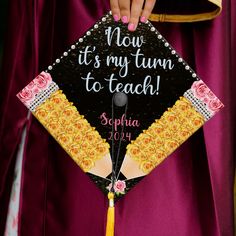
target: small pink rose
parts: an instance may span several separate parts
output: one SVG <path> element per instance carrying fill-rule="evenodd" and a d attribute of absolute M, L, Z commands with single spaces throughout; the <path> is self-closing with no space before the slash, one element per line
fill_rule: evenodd
<path fill-rule="evenodd" d="M 43 89 L 47 88 L 52 80 L 52 79 L 49 73 L 43 72 L 42 72 L 33 80 L 35 84 L 36 84 L 39 89 Z"/>
<path fill-rule="evenodd" d="M 34 95 L 32 91 L 26 88 L 24 88 L 21 92 L 17 94 L 17 96 L 23 103 L 28 104 L 34 99 Z"/>
<path fill-rule="evenodd" d="M 119 181 L 116 181 L 114 185 L 114 189 L 115 193 L 124 193 L 125 191 L 126 185 L 125 181 L 117 180 Z M 112 183 L 110 183 L 106 188 L 110 191 L 112 187 Z"/>
<path fill-rule="evenodd" d="M 39 74 L 42 76 L 49 82 L 52 82 L 52 79 L 50 74 L 43 71 Z"/>
<path fill-rule="evenodd" d="M 204 98 L 208 93 L 210 91 L 209 89 L 204 82 L 200 80 L 201 81 L 195 81 L 192 86 L 193 87 L 191 87 L 195 96 L 200 99 Z"/>
<path fill-rule="evenodd" d="M 115 182 L 115 184 L 114 188 L 115 192 L 122 193 L 126 192 L 125 191 L 126 185 L 125 181 L 123 181 L 119 180 Z"/>
<path fill-rule="evenodd" d="M 202 82 L 200 79 L 199 81 L 195 81 L 192 85 L 191 88 L 192 90 L 196 90 L 196 88 L 200 85 L 198 84 Z"/>
<path fill-rule="evenodd" d="M 220 110 L 223 106 L 223 105 L 219 99 L 218 98 L 214 98 L 216 99 L 212 100 L 209 102 L 207 107 L 209 107 L 207 108 L 213 112 L 216 112 Z"/>

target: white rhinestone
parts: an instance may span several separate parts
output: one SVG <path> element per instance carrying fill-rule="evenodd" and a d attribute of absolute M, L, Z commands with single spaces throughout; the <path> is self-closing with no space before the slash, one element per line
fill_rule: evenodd
<path fill-rule="evenodd" d="M 56 59 L 56 63 L 60 63 L 60 59 Z"/>
<path fill-rule="evenodd" d="M 51 70 L 52 70 L 52 66 L 48 66 L 48 69 Z"/>
<path fill-rule="evenodd" d="M 188 70 L 191 68 L 189 66 L 185 66 L 185 69 Z"/>
<path fill-rule="evenodd" d="M 68 56 L 68 53 L 66 52 L 63 53 L 64 56 Z"/>
<path fill-rule="evenodd" d="M 177 51 L 173 50 L 170 52 L 174 55 L 176 52 Z"/>
<path fill-rule="evenodd" d="M 162 35 L 159 34 L 158 37 L 158 39 L 162 39 Z"/>
<path fill-rule="evenodd" d="M 102 21 L 105 22 L 106 20 L 105 16 L 104 18 L 103 16 Z"/>
<path fill-rule="evenodd" d="M 170 44 L 166 42 L 164 45 L 166 46 L 164 47 L 168 47 L 169 45 Z"/>
<path fill-rule="evenodd" d="M 75 49 L 75 45 L 71 45 L 71 49 Z"/>
<path fill-rule="evenodd" d="M 155 27 L 151 27 L 151 31 L 155 31 Z"/>
<path fill-rule="evenodd" d="M 194 72 L 192 75 L 193 78 L 196 78 L 196 74 Z"/>
<path fill-rule="evenodd" d="M 83 38 L 81 38 L 80 37 L 79 42 L 83 42 Z"/>
<path fill-rule="evenodd" d="M 89 36 L 90 34 L 91 36 L 91 32 L 89 30 L 86 34 Z"/>
<path fill-rule="evenodd" d="M 96 25 L 95 23 L 94 28 L 96 28 L 97 30 L 98 26 L 97 23 Z"/>
<path fill-rule="evenodd" d="M 179 62 L 183 62 L 183 59 L 181 58 L 178 59 Z"/>

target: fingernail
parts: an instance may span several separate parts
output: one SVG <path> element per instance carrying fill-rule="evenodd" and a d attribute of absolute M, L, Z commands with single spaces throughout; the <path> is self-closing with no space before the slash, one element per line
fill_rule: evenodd
<path fill-rule="evenodd" d="M 144 16 L 143 15 L 140 19 L 140 20 L 142 23 L 146 23 L 146 17 Z"/>
<path fill-rule="evenodd" d="M 115 22 L 118 22 L 119 20 L 119 16 L 115 14 L 113 17 Z"/>
<path fill-rule="evenodd" d="M 128 17 L 127 16 L 123 16 L 122 18 L 122 22 L 126 24 L 127 22 L 128 24 Z"/>
<path fill-rule="evenodd" d="M 128 28 L 129 31 L 134 31 L 135 29 L 135 25 L 133 23 L 129 23 Z"/>

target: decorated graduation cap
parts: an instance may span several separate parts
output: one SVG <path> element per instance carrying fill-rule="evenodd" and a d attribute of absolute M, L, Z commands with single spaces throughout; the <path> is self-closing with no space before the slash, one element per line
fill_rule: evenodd
<path fill-rule="evenodd" d="M 109 198 L 109 203 L 107 229 L 107 235 L 114 235 L 114 201 L 123 196 L 143 178 L 153 170 L 208 120 L 223 107 L 222 103 L 181 57 L 176 52 L 150 22 L 140 23 L 135 33 L 127 30 L 127 26 L 119 22 L 114 22 L 111 14 L 107 14 L 80 38 L 58 59 L 24 88 L 17 96 L 56 140 L 75 162 Z"/>

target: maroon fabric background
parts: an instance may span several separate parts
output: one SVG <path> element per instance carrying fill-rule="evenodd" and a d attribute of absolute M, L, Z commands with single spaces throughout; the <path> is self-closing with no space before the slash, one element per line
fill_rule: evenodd
<path fill-rule="evenodd" d="M 109 7 L 108 1 L 98 0 L 80 1 L 76 0 L 61 1 L 51 0 L 34 1 L 12 0 L 10 6 L 8 31 L 6 37 L 5 53 L 1 75 L 1 92 L 4 98 L 1 108 L 0 153 L 0 235 L 3 234 L 16 154 L 23 127 L 27 124 L 27 137 L 24 157 L 19 226 L 19 235 L 26 236 L 50 235 L 65 236 L 84 235 L 88 236 L 93 235 L 100 236 L 104 235 L 107 204 L 107 199 L 103 194 L 74 163 L 48 134 L 46 130 L 34 118 L 26 119 L 28 110 L 18 101 L 15 94 L 58 57 L 101 16 Z M 235 48 L 235 27 L 236 17 L 233 11 L 233 0 L 224 0 L 223 5 L 223 13 L 213 21 L 197 23 L 181 24 L 160 23 L 155 25 L 158 29 L 177 50 L 190 65 L 194 67 L 199 75 L 225 104 L 225 108 L 196 133 L 163 163 L 116 204 L 116 236 L 192 235 L 197 236 L 233 235 L 233 200 L 234 154 L 233 145 L 235 141 L 235 104 L 234 93 L 236 87 L 235 76 L 236 61 Z"/>

